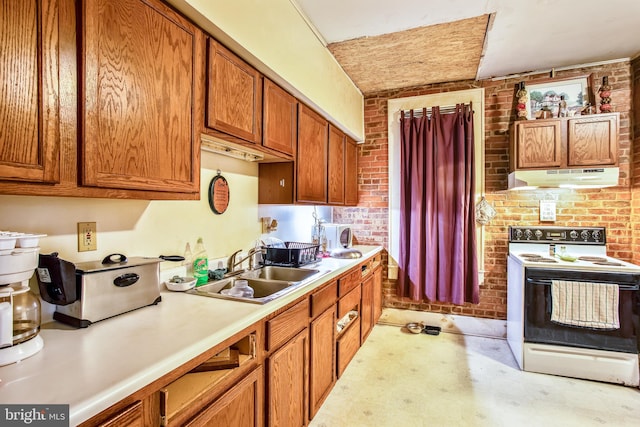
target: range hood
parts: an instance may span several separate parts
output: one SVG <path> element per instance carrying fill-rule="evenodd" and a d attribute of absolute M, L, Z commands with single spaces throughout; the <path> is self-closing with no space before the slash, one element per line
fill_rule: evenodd
<path fill-rule="evenodd" d="M 510 173 L 508 177 L 508 190 L 521 190 L 539 188 L 598 188 L 614 186 L 618 185 L 619 167 L 599 167 L 597 168 L 570 169 L 528 170 L 520 170 Z"/>

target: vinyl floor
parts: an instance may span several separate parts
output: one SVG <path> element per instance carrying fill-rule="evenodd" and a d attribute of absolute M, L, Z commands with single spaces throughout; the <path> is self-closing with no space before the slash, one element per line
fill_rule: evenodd
<path fill-rule="evenodd" d="M 311 423 L 310 427 L 383 427 L 462 426 L 494 427 L 507 426 L 583 427 L 596 426 L 640 426 L 640 390 L 633 387 L 520 371 L 505 340 L 441 332 L 438 336 L 409 334 L 397 326 L 376 325 L 365 343 L 339 380 Z"/>

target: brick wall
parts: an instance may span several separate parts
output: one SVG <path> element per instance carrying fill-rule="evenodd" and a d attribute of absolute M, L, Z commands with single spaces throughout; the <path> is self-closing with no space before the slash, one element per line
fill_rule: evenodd
<path fill-rule="evenodd" d="M 619 156 L 620 160 L 620 186 L 604 190 L 542 190 L 518 192 L 506 192 L 509 168 L 509 126 L 515 119 L 513 94 L 516 85 L 520 80 L 529 84 L 550 77 L 546 74 L 501 80 L 467 81 L 429 85 L 421 87 L 381 92 L 365 96 L 365 143 L 359 146 L 359 206 L 352 208 L 334 208 L 334 221 L 353 224 L 355 241 L 362 244 L 378 244 L 388 247 L 388 166 L 387 101 L 391 99 L 481 87 L 485 87 L 485 183 L 487 200 L 495 206 L 498 214 L 490 225 L 485 226 L 485 278 L 480 291 L 480 305 L 466 304 L 462 306 L 398 298 L 395 294 L 395 282 L 387 279 L 386 267 L 388 254 L 384 253 L 384 306 L 501 319 L 506 319 L 506 279 L 507 229 L 510 224 L 527 225 L 540 224 L 538 208 L 540 199 L 555 197 L 557 205 L 557 219 L 554 225 L 607 226 L 609 255 L 632 261 L 635 253 L 640 253 L 640 241 L 634 245 L 632 234 L 632 198 L 637 209 L 638 225 L 640 221 L 640 188 L 637 198 L 631 190 L 631 169 L 640 178 L 640 164 L 632 162 L 630 115 L 632 96 L 632 67 L 635 72 L 636 79 L 640 78 L 640 61 L 636 60 L 632 65 L 629 61 L 557 72 L 556 78 L 563 79 L 591 74 L 595 93 L 604 75 L 608 76 L 612 89 L 612 105 L 620 114 Z M 634 98 L 640 104 L 640 95 L 636 90 Z M 640 149 L 640 138 L 636 138 L 635 142 Z"/>

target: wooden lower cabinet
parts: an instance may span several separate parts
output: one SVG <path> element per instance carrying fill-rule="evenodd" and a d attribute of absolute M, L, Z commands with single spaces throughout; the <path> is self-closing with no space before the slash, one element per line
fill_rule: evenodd
<path fill-rule="evenodd" d="M 174 426 L 291 427 L 306 426 L 316 414 L 380 316 L 381 308 L 382 268 L 378 257 L 362 262 L 337 278 L 322 284 L 306 295 L 223 341 L 197 357 L 81 424 L 82 427 L 99 426 L 110 427 L 159 425 L 169 427 Z M 211 371 L 212 356 L 217 358 L 227 350 L 237 353 L 238 366 Z"/>
<path fill-rule="evenodd" d="M 195 417 L 185 425 L 191 427 L 204 426 L 263 427 L 262 390 L 263 392 L 263 371 L 262 367 L 258 367 L 250 373 L 223 395 L 205 408 Z"/>
<path fill-rule="evenodd" d="M 335 305 L 328 309 L 311 322 L 310 327 L 310 359 L 309 361 L 310 371 L 309 375 L 310 379 L 309 393 L 310 397 L 309 406 L 309 419 L 313 418 L 332 389 L 336 381 L 336 354 L 335 350 L 336 344 L 335 338 L 336 330 L 336 309 Z"/>
<path fill-rule="evenodd" d="M 269 356 L 266 361 L 266 381 L 267 385 L 266 400 L 266 414 L 267 426 L 274 427 L 302 426 L 307 424 L 308 392 L 308 374 L 309 340 L 308 329 L 304 329 L 288 342 Z"/>

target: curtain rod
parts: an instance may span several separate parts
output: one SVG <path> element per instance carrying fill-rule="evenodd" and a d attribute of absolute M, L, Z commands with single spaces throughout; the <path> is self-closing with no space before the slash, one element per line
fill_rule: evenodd
<path fill-rule="evenodd" d="M 404 110 L 402 109 L 398 111 L 404 115 L 405 119 L 411 117 L 412 110 L 414 117 L 421 117 L 423 113 L 424 108 L 414 108 L 416 109 Z M 440 114 L 449 114 L 455 112 L 457 104 L 451 105 L 439 106 Z M 426 111 L 427 115 L 432 115 L 432 107 L 426 107 Z M 467 103 L 462 104 L 466 106 L 471 105 L 471 102 Z"/>

